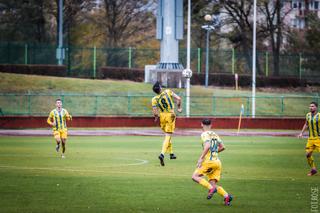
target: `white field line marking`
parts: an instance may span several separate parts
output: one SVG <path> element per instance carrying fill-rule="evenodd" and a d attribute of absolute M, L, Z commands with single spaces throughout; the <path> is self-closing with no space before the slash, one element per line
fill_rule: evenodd
<path fill-rule="evenodd" d="M 97 170 L 88 169 L 68 168 L 58 168 L 54 167 L 50 168 L 42 167 L 28 167 L 16 166 L 0 165 L 0 168 L 16 170 L 43 170 L 54 171 L 75 172 L 86 173 L 90 172 L 95 173 L 99 173 L 110 174 L 108 173 L 117 174 L 137 175 L 150 176 L 160 176 L 173 177 L 180 178 L 182 177 L 187 178 L 191 178 L 192 173 L 190 173 L 190 175 L 183 174 L 179 174 L 157 173 L 134 172 L 122 171 L 115 171 Z M 236 176 L 228 176 L 222 178 L 232 180 L 232 179 L 239 180 L 250 180 L 271 181 L 284 181 L 282 180 L 295 181 L 306 180 L 306 178 L 279 177 L 275 179 L 270 178 L 266 177 L 248 177 L 240 178 Z"/>
<path fill-rule="evenodd" d="M 147 160 L 139 159 L 135 159 L 133 160 L 139 161 L 141 161 L 137 163 L 125 164 L 125 166 L 132 166 L 141 165 L 149 163 L 149 161 Z"/>
<path fill-rule="evenodd" d="M 56 171 L 73 172 L 87 172 L 104 173 L 109 173 L 111 172 L 104 170 L 97 170 L 87 169 L 69 168 L 62 168 L 50 167 L 52 168 L 46 167 L 30 167 L 16 166 L 0 165 L 0 168 L 18 170 L 43 170 Z M 110 173 L 130 174 L 141 174 L 139 173 L 134 173 L 117 171 L 113 171 Z"/>
<path fill-rule="evenodd" d="M 136 166 L 146 164 L 150 162 L 148 160 L 138 159 L 120 158 L 122 159 L 116 159 L 119 160 L 132 160 L 139 161 L 136 163 L 120 164 L 108 166 L 97 166 L 95 167 L 102 168 L 116 167 L 123 166 Z M 31 154 L 29 155 L 12 154 L 0 154 L 0 157 L 22 157 L 20 158 L 27 157 L 33 157 L 35 156 Z M 52 156 L 39 156 L 42 157 L 48 157 L 53 158 Z"/>
<path fill-rule="evenodd" d="M 148 160 L 138 159 L 132 159 L 138 161 L 138 163 L 121 164 L 120 164 L 109 166 L 97 166 L 95 167 L 102 168 L 116 167 L 123 166 L 136 166 L 146 164 L 150 162 Z M 130 159 L 126 159 L 122 158 L 121 160 L 132 160 Z"/>
<path fill-rule="evenodd" d="M 0 165 L 0 168 L 12 169 L 21 170 L 48 170 L 57 171 L 82 172 L 94 172 L 101 173 L 105 173 L 108 171 L 102 170 L 90 170 L 74 168 L 58 168 L 54 167 L 50 168 L 42 167 L 30 167 L 16 166 Z M 120 167 L 129 166 L 136 166 L 143 165 L 149 163 L 149 161 L 148 160 L 138 159 L 133 159 L 140 162 L 136 163 L 122 164 L 117 165 L 105 166 L 99 166 L 97 167 L 104 168 Z"/>

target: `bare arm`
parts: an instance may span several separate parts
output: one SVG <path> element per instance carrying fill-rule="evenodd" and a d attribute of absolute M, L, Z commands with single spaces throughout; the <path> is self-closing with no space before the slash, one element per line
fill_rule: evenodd
<path fill-rule="evenodd" d="M 304 131 L 308 128 L 308 125 L 306 120 L 305 123 L 302 129 L 300 134 L 297 136 L 300 138 L 304 137 L 303 136 Z"/>
<path fill-rule="evenodd" d="M 47 119 L 47 123 L 51 126 L 55 126 L 55 122 L 53 122 L 52 123 L 51 118 L 50 115 Z"/>
<path fill-rule="evenodd" d="M 207 153 L 210 147 L 210 143 L 205 143 L 203 151 L 198 160 L 197 164 L 198 168 L 200 168 L 205 156 Z"/>
<path fill-rule="evenodd" d="M 155 123 L 158 119 L 159 115 L 159 113 L 157 107 L 153 107 L 152 110 L 154 118 Z"/>
<path fill-rule="evenodd" d="M 67 112 L 69 111 L 66 111 L 66 117 L 68 121 L 71 121 L 72 120 L 72 116 Z"/>
<path fill-rule="evenodd" d="M 223 144 L 221 143 L 220 142 L 218 149 L 218 153 L 219 153 L 225 150 L 225 148 Z"/>
<path fill-rule="evenodd" d="M 177 109 L 180 114 L 182 112 L 181 101 L 182 103 L 181 98 L 181 97 L 174 93 L 173 92 L 173 96 L 176 102 L 176 104 L 178 108 L 179 109 Z"/>

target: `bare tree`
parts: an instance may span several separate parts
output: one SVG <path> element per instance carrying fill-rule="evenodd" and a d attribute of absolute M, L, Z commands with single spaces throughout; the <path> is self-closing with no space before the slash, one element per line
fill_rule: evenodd
<path fill-rule="evenodd" d="M 115 49 L 114 48 L 118 48 L 132 46 L 134 47 L 151 38 L 155 39 L 155 33 L 150 33 L 155 27 L 155 14 L 154 16 L 155 5 L 153 0 L 137 0 L 133 1 L 123 0 L 104 0 L 101 8 L 94 13 L 91 17 L 95 24 L 97 30 L 94 36 L 97 37 L 103 37 L 103 45 L 111 49 L 106 56 L 107 63 L 110 67 L 114 65 L 121 66 L 125 66 L 129 63 L 127 61 L 128 59 L 127 54 L 123 51 Z"/>
<path fill-rule="evenodd" d="M 46 42 L 50 40 L 50 35 L 47 30 L 47 23 L 48 19 L 47 14 L 49 2 L 41 0 L 17 0 L 13 1 L 5 0 L 1 0 L 0 3 L 1 7 L 0 8 L 0 24 L 1 22 L 0 31 L 1 37 L 0 37 L 2 41 L 23 41 L 42 42 Z"/>
<path fill-rule="evenodd" d="M 268 0 L 260 0 L 257 3 L 258 16 L 257 14 L 257 48 L 261 50 L 265 48 L 264 42 L 269 41 L 273 56 L 272 59 L 274 75 L 279 75 L 280 63 L 280 53 L 283 43 L 283 37 L 285 25 L 284 24 L 284 19 L 290 10 L 284 11 L 284 1 L 280 0 L 276 0 L 272 1 Z M 231 29 L 231 31 L 225 35 L 237 49 L 241 49 L 251 70 L 252 65 L 251 62 L 252 55 L 251 51 L 252 47 L 252 28 L 253 4 L 251 0 L 223 0 L 219 2 L 223 8 L 223 13 L 225 14 L 224 25 Z M 257 70 L 258 74 L 262 74 L 258 59 L 257 64 Z"/>
<path fill-rule="evenodd" d="M 253 13 L 252 6 L 253 8 L 252 1 L 248 0 L 238 0 L 240 1 L 232 0 L 223 0 L 219 2 L 223 8 L 222 13 L 224 17 L 223 21 L 223 25 L 228 26 L 231 30 L 224 35 L 232 43 L 235 48 L 239 50 L 243 53 L 250 71 L 252 67 L 252 18 L 251 18 Z M 260 69 L 259 61 L 257 61 L 257 73 L 262 74 L 261 67 Z M 259 35 L 261 34 L 258 28 L 257 33 Z M 259 45 L 259 40 L 257 42 Z"/>
<path fill-rule="evenodd" d="M 282 0 L 277 0 L 273 1 L 263 0 L 259 5 L 260 11 L 264 16 L 265 21 L 261 22 L 261 26 L 262 32 L 268 36 L 270 43 L 273 56 L 273 63 L 274 75 L 277 76 L 280 74 L 280 53 L 283 43 L 284 27 L 285 29 L 284 19 L 291 10 L 284 11 L 284 6 Z"/>
<path fill-rule="evenodd" d="M 154 27 L 153 23 L 154 19 L 153 13 L 153 1 L 145 0 L 137 0 L 133 1 L 123 0 L 104 0 L 104 20 L 100 20 L 99 25 L 104 28 L 104 30 L 106 41 L 106 45 L 110 47 L 119 47 L 123 45 L 128 43 L 131 39 L 139 37 L 139 34 L 144 33 Z M 144 38 L 140 38 L 140 42 L 146 39 Z"/>

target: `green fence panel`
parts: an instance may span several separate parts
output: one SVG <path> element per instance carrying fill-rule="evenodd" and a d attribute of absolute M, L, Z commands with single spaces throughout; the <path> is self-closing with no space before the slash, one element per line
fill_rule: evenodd
<path fill-rule="evenodd" d="M 144 68 L 145 65 L 153 65 L 158 63 L 160 58 L 160 52 L 159 50 L 151 49 L 139 49 L 133 48 L 132 51 L 132 67 L 135 68 Z"/>
<path fill-rule="evenodd" d="M 88 94 L 66 94 L 62 93 L 58 94 L 3 94 L 0 94 L 0 106 L 1 110 L 4 115 L 30 115 L 35 116 L 39 115 L 43 116 L 48 115 L 51 110 L 55 108 L 55 100 L 60 97 L 63 101 L 63 107 L 69 110 L 72 115 L 79 116 L 102 116 L 106 115 L 115 116 L 151 116 L 151 101 L 152 95 L 131 94 L 107 95 L 96 94 L 92 95 Z M 190 116 L 239 116 L 242 103 L 244 106 L 245 112 L 244 116 L 251 117 L 251 104 L 252 98 L 249 96 L 190 96 Z M 256 117 L 299 117 L 303 116 L 309 111 L 308 106 L 311 101 L 319 101 L 319 96 L 277 96 L 256 96 Z M 180 94 L 183 98 L 183 109 L 185 106 L 185 96 Z M 186 115 L 184 111 L 180 116 Z"/>
<path fill-rule="evenodd" d="M 198 63 L 199 63 L 198 56 L 198 48 L 191 48 L 190 51 L 190 66 L 192 71 L 195 72 L 197 71 L 199 66 Z M 179 62 L 185 67 L 186 67 L 187 49 L 185 48 L 181 48 L 179 51 Z M 205 69 L 204 64 L 203 57 L 201 57 L 202 65 L 203 65 L 202 68 L 204 70 Z M 203 71 L 203 72 L 201 71 L 203 73 L 205 72 Z"/>
<path fill-rule="evenodd" d="M 256 97 L 256 116 L 273 116 L 278 117 L 283 115 L 282 110 L 282 98 L 280 97 Z"/>
<path fill-rule="evenodd" d="M 1 43 L 0 46 L 0 63 L 3 64 L 24 64 L 25 60 L 25 44 L 20 44 L 7 42 L 5 43 Z"/>
<path fill-rule="evenodd" d="M 61 96 L 42 95 L 29 95 L 30 100 L 29 105 L 30 103 L 30 109 L 29 114 L 32 115 L 39 115 L 43 116 L 48 115 L 51 110 L 55 108 L 55 101 L 57 98 L 61 98 Z"/>
<path fill-rule="evenodd" d="M 210 61 L 209 68 L 210 68 L 209 73 L 227 73 L 232 74 L 233 70 L 232 65 L 232 50 L 213 50 L 211 49 L 209 53 L 209 63 Z"/>
<path fill-rule="evenodd" d="M 0 95 L 0 107 L 4 115 L 29 115 L 29 105 L 30 107 L 28 100 L 29 100 L 29 96 L 27 95 L 20 95 L 10 94 L 6 94 L 4 95 Z"/>
<path fill-rule="evenodd" d="M 109 48 L 69 46 L 65 46 L 65 58 L 63 62 L 67 67 L 68 72 L 68 76 L 88 78 L 99 78 L 98 69 L 103 66 L 139 68 L 144 69 L 145 65 L 157 64 L 160 60 L 160 49 L 134 48 L 127 47 L 119 48 Z M 47 44 L 27 43 L 0 42 L 0 64 L 57 64 L 56 53 L 56 46 Z M 225 73 L 252 74 L 252 53 L 249 49 L 248 51 L 233 49 L 215 49 L 211 48 L 209 51 L 209 61 L 210 73 Z M 302 79 L 314 80 L 320 78 L 320 73 L 318 68 L 320 65 L 319 54 L 310 54 L 300 53 L 296 54 L 286 53 L 281 53 L 279 57 L 279 76 L 284 76 L 299 77 Z M 271 52 L 257 51 L 257 75 L 270 76 L 275 76 L 274 63 L 274 54 Z M 191 48 L 191 69 L 196 73 L 204 73 L 206 61 L 206 49 Z M 179 62 L 186 67 L 186 48 L 180 48 L 179 53 Z"/>
<path fill-rule="evenodd" d="M 289 117 L 293 117 L 298 116 L 300 115 L 296 113 L 300 113 L 303 117 L 308 111 L 309 113 L 309 103 L 313 101 L 316 101 L 315 97 L 310 97 L 306 96 L 308 97 L 284 97 L 284 110 L 283 114 Z"/>
<path fill-rule="evenodd" d="M 127 96 L 101 96 L 103 97 L 99 97 L 99 100 L 97 114 L 100 115 L 128 115 L 128 100 Z"/>
<path fill-rule="evenodd" d="M 246 108 L 246 102 L 247 98 L 245 97 L 225 97 L 219 96 L 221 97 L 216 97 L 216 110 L 215 115 L 220 116 L 239 116 L 242 103 Z"/>
<path fill-rule="evenodd" d="M 138 115 L 150 115 L 150 114 L 152 110 L 151 104 L 151 100 L 153 96 L 138 96 L 134 95 L 136 96 L 129 96 L 127 97 L 131 100 L 130 105 L 130 110 L 128 114 L 133 116 Z"/>

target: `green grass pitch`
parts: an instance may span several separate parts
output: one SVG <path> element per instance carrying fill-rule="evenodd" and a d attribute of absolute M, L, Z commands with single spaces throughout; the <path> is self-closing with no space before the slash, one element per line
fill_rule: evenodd
<path fill-rule="evenodd" d="M 311 190 L 316 188 L 320 191 L 320 176 L 307 177 L 305 173 L 309 171 L 304 154 L 305 139 L 282 137 L 222 137 L 226 146 L 226 150 L 220 154 L 223 167 L 222 179 L 220 184 L 235 197 L 231 207 L 223 206 L 223 199 L 217 194 L 210 200 L 206 200 L 207 190 L 191 180 L 191 176 L 195 168 L 197 160 L 201 152 L 201 145 L 198 137 L 173 137 L 174 149 L 178 159 L 170 161 L 166 155 L 166 167 L 160 167 L 157 157 L 161 147 L 163 137 L 153 136 L 114 136 L 80 137 L 70 136 L 68 141 L 66 158 L 62 160 L 55 150 L 53 137 L 1 137 L 0 138 L 0 212 L 135 212 L 275 212 L 311 212 Z M 318 165 L 320 156 L 316 153 L 315 158 Z"/>

